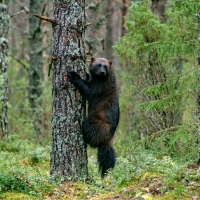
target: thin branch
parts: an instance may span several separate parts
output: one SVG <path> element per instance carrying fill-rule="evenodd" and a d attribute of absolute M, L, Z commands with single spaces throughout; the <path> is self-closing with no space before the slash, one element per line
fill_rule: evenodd
<path fill-rule="evenodd" d="M 18 12 L 13 14 L 10 14 L 10 17 L 15 17 L 13 16 L 20 15 L 22 13 L 26 12 L 27 13 L 25 10 L 22 10 Z"/>
<path fill-rule="evenodd" d="M 174 127 L 170 127 L 156 132 L 151 135 L 154 137 L 159 136 L 165 132 L 173 132 L 178 130 L 178 129 L 182 126 L 178 125 Z"/>
<path fill-rule="evenodd" d="M 34 14 L 34 16 L 46 21 L 50 22 L 50 24 L 51 22 L 53 26 L 54 25 L 58 23 L 56 21 L 52 19 L 47 17 L 48 16 L 43 16 L 38 14 Z"/>
<path fill-rule="evenodd" d="M 46 9 L 46 5 L 47 7 L 46 1 L 43 6 L 42 13 L 43 15 L 45 11 Z"/>
<path fill-rule="evenodd" d="M 91 55 L 92 57 L 93 53 L 90 49 L 89 51 L 86 52 L 86 55 Z"/>
<path fill-rule="evenodd" d="M 51 47 L 51 44 L 50 44 L 49 44 L 44 47 L 39 48 L 38 50 L 33 52 L 33 54 L 38 54 L 42 52 L 44 50 L 48 49 L 50 45 Z"/>
<path fill-rule="evenodd" d="M 19 6 L 19 7 L 27 13 L 29 12 L 29 10 L 25 5 L 20 2 L 16 0 L 14 0 Z"/>
<path fill-rule="evenodd" d="M 91 24 L 93 23 L 86 23 L 86 27 L 89 26 L 93 25 Z"/>
<path fill-rule="evenodd" d="M 28 65 L 24 64 L 21 60 L 12 55 L 7 55 L 11 57 L 20 64 L 26 69 L 28 69 Z"/>
<path fill-rule="evenodd" d="M 46 9 L 46 4 L 45 2 L 42 10 L 42 15 L 43 15 Z M 41 19 L 39 22 L 38 28 L 42 27 L 41 26 Z"/>

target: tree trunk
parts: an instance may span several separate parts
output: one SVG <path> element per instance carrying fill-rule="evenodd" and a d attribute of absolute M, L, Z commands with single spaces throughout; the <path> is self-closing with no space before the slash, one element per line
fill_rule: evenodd
<path fill-rule="evenodd" d="M 125 32 L 126 34 L 126 30 L 124 26 L 125 22 L 125 16 L 127 15 L 128 9 L 130 3 L 129 0 L 123 0 L 122 11 L 122 28 L 121 37 L 124 36 Z"/>
<path fill-rule="evenodd" d="M 122 14 L 121 11 L 120 4 L 117 2 L 111 0 L 107 0 L 106 3 L 106 8 L 108 9 L 105 9 L 106 22 L 105 39 L 105 56 L 107 59 L 111 59 L 113 62 L 114 66 L 118 66 L 119 64 L 117 57 L 113 55 L 114 51 L 113 47 L 115 43 L 121 35 L 121 23 L 122 25 L 121 19 L 122 21 L 121 14 Z"/>
<path fill-rule="evenodd" d="M 35 130 L 37 135 L 37 140 L 41 133 L 41 115 L 40 111 L 41 106 L 42 86 L 41 88 L 42 76 L 42 38 L 41 21 L 37 21 L 39 20 L 33 16 L 36 13 L 40 13 L 42 9 L 42 1 L 40 0 L 34 1 L 36 0 L 30 0 L 29 15 L 29 53 L 30 59 L 29 64 L 30 62 L 29 73 L 29 100 L 32 112 L 32 118 L 34 125 Z"/>
<path fill-rule="evenodd" d="M 167 4 L 167 0 L 152 0 L 152 2 L 151 9 L 154 14 L 158 16 L 159 21 L 162 22 L 166 19 L 164 19 L 165 17 L 165 7 Z"/>
<path fill-rule="evenodd" d="M 104 10 L 106 11 L 105 16 L 107 13 L 107 20 L 106 29 L 105 46 L 105 55 L 107 55 L 107 58 L 113 60 L 113 47 L 112 49 L 113 41 L 113 32 L 112 21 L 113 7 L 113 3 L 116 3 L 111 1 L 112 0 L 107 0 L 106 3 L 106 8 L 108 8 Z"/>
<path fill-rule="evenodd" d="M 53 61 L 52 96 L 52 147 L 50 155 L 51 158 L 50 163 L 50 174 L 53 179 L 55 177 L 64 180 L 71 180 L 86 179 L 88 175 L 87 164 L 87 154 L 81 131 L 82 120 L 85 116 L 85 101 L 75 87 L 67 80 L 67 71 L 72 69 L 76 71 L 84 77 L 85 77 L 85 63 L 86 59 L 84 41 L 83 39 L 86 25 L 85 16 L 85 0 L 75 0 L 67 1 L 55 0 L 53 8 L 55 24 L 53 24 L 52 54 L 57 59 Z"/>
<path fill-rule="evenodd" d="M 197 79 L 197 87 L 196 102 L 196 118 L 198 126 L 199 127 L 200 125 L 200 121 L 199 123 L 200 119 L 200 75 L 198 72 Z M 199 150 L 198 160 L 198 164 L 200 164 L 200 132 L 198 127 L 197 132 L 197 142 Z M 200 42 L 200 11 L 197 15 L 198 21 L 198 39 Z M 199 67 L 200 65 L 200 52 L 198 52 L 197 59 Z"/>
<path fill-rule="evenodd" d="M 200 119 L 200 86 L 199 86 L 197 92 L 196 98 L 197 106 L 197 111 L 198 119 Z M 200 41 L 200 12 L 198 15 L 197 13 L 198 23 L 198 38 Z M 198 65 L 200 65 L 200 52 L 198 52 L 198 58 L 197 56 L 198 61 Z M 200 76 L 197 77 L 198 81 L 197 80 L 198 84 L 199 85 L 200 81 Z"/>
<path fill-rule="evenodd" d="M 0 136 L 6 136 L 8 133 L 8 126 L 7 111 L 8 91 L 8 75 L 7 70 L 8 64 L 8 60 L 7 56 L 8 52 L 8 31 L 9 23 L 8 6 L 9 0 L 0 0 L 0 47 L 0 100 L 1 98 L 0 107 Z"/>

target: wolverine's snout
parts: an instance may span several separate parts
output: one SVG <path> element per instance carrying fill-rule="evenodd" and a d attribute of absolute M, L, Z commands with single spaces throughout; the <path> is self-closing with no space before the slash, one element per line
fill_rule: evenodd
<path fill-rule="evenodd" d="M 103 66 L 101 66 L 100 70 L 100 74 L 98 75 L 105 76 L 106 76 L 106 68 Z"/>
<path fill-rule="evenodd" d="M 105 76 L 106 74 L 106 72 L 105 71 L 101 71 L 101 76 Z"/>

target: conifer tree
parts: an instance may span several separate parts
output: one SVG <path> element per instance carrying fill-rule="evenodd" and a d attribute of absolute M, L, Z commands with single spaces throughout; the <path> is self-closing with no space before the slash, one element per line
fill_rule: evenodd
<path fill-rule="evenodd" d="M 59 176 L 64 179 L 72 180 L 83 179 L 87 178 L 88 173 L 87 168 L 87 155 L 81 131 L 81 125 L 83 118 L 85 115 L 85 102 L 79 92 L 67 79 L 67 71 L 72 69 L 79 72 L 83 76 L 85 76 L 85 64 L 86 60 L 84 42 L 84 34 L 86 26 L 85 15 L 85 0 L 78 1 L 74 0 L 70 1 L 64 1 L 54 1 L 53 14 L 53 31 L 52 50 L 52 54 L 55 58 L 53 63 L 52 74 L 52 99 L 53 97 L 52 106 L 52 139 L 51 160 L 50 164 L 51 170 L 50 174 L 53 176 Z"/>
<path fill-rule="evenodd" d="M 85 101 L 82 97 L 77 89 L 67 80 L 67 71 L 72 69 L 76 71 L 84 77 L 86 73 L 85 70 L 86 55 L 85 53 L 84 38 L 86 26 L 85 15 L 85 0 L 75 0 L 69 1 L 57 0 L 53 2 L 53 19 L 37 14 L 34 15 L 37 17 L 52 23 L 53 32 L 52 45 L 52 56 L 49 65 L 51 71 L 52 67 L 52 143 L 50 157 L 50 171 L 51 179 L 68 180 L 78 180 L 88 178 L 87 159 L 87 154 L 81 131 L 82 121 L 85 116 Z"/>
<path fill-rule="evenodd" d="M 196 101 L 197 105 L 196 112 L 196 118 L 198 126 L 199 128 L 200 124 L 199 122 L 200 118 L 200 75 L 198 72 L 197 79 L 197 88 Z M 198 162 L 200 165 L 200 132 L 198 127 L 197 132 L 197 142 L 199 151 L 197 152 L 199 153 L 198 156 Z M 197 15 L 198 23 L 198 35 L 199 45 L 200 43 L 200 13 L 199 11 Z M 198 54 L 197 59 L 199 67 L 200 65 L 200 48 L 198 48 Z"/>
<path fill-rule="evenodd" d="M 8 120 L 7 116 L 8 100 L 8 74 L 7 70 L 8 66 L 8 33 L 9 21 L 8 6 L 9 0 L 0 0 L 0 47 L 0 137 L 2 136 L 6 136 L 8 133 Z"/>
<path fill-rule="evenodd" d="M 188 90 L 194 82 L 190 80 L 194 79 L 194 71 L 191 69 L 195 66 L 194 62 L 197 49 L 197 43 L 195 42 L 196 34 L 194 29 L 195 23 L 192 17 L 198 7 L 196 1 L 171 1 L 171 6 L 166 8 L 165 18 L 167 23 L 160 23 L 150 9 L 152 1 L 143 0 L 132 4 L 129 10 L 125 25 L 127 29 L 127 33 L 119 41 L 115 48 L 128 72 L 127 79 L 132 96 L 134 104 L 132 119 L 132 125 L 138 133 L 141 138 L 150 135 L 160 136 L 163 133 L 176 131 L 182 124 L 182 112 L 189 107 L 183 99 L 187 98 L 192 98 L 191 95 L 188 97 Z M 184 73 L 181 70 L 183 65 Z"/>
<path fill-rule="evenodd" d="M 29 55 L 30 59 L 29 74 L 29 101 L 31 109 L 32 118 L 37 139 L 39 138 L 42 132 L 42 125 L 41 127 L 42 121 L 41 111 L 42 101 L 42 48 L 42 29 L 41 24 L 39 20 L 32 16 L 36 13 L 40 13 L 42 9 L 42 1 L 36 0 L 38 1 L 32 0 L 30 0 L 29 5 Z"/>

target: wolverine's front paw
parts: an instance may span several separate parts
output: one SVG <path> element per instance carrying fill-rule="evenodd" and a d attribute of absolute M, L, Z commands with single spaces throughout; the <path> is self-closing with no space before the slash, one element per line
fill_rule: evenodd
<path fill-rule="evenodd" d="M 73 71 L 68 71 L 67 75 L 70 82 L 75 83 L 73 82 L 77 82 L 76 81 L 81 79 L 80 75 L 76 72 L 72 70 Z"/>

